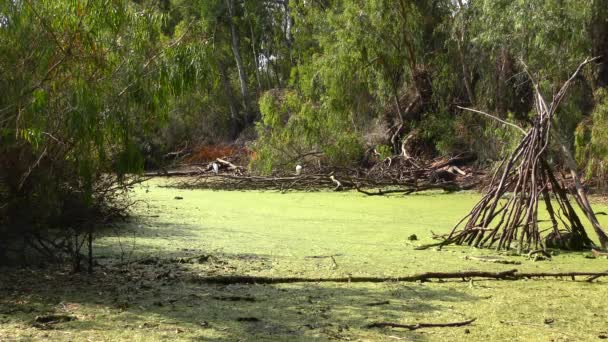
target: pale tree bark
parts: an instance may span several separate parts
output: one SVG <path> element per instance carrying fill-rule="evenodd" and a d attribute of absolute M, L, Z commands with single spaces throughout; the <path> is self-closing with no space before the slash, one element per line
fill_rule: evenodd
<path fill-rule="evenodd" d="M 475 98 L 474 93 L 472 87 L 472 83 L 470 78 L 470 74 L 463 49 L 464 42 L 459 41 L 457 43 L 462 66 L 463 78 L 464 83 L 468 98 L 470 103 L 473 104 L 475 103 Z M 461 36 L 465 36 L 463 32 Z M 461 40 L 465 40 L 462 37 Z"/>
<path fill-rule="evenodd" d="M 251 41 L 251 45 L 254 59 L 256 76 L 257 84 L 257 92 L 260 93 L 263 91 L 261 79 L 260 72 L 260 65 L 258 57 L 258 54 L 256 50 L 256 41 L 253 26 L 253 25 L 250 21 Z"/>
<path fill-rule="evenodd" d="M 292 50 L 293 41 L 292 30 L 294 22 L 291 13 L 291 9 L 289 5 L 289 1 L 283 1 L 284 17 L 284 30 L 286 43 L 288 48 L 290 61 L 293 66 L 294 62 Z"/>
<path fill-rule="evenodd" d="M 468 35 L 465 13 L 466 9 L 464 4 L 462 0 L 458 0 L 459 6 L 460 11 L 462 15 L 462 26 L 459 39 L 457 39 L 457 45 L 461 61 L 463 76 L 464 83 L 470 103 L 473 104 L 475 103 L 475 97 L 471 81 L 472 75 L 469 70 L 465 54 L 465 50 L 468 46 L 467 33 Z M 468 4 L 470 7 L 470 2 L 473 0 L 469 0 Z"/>
<path fill-rule="evenodd" d="M 234 6 L 235 4 L 234 0 L 226 0 L 226 3 L 228 10 L 230 18 L 229 22 L 231 33 L 231 46 L 232 50 L 235 60 L 239 76 L 242 100 L 244 113 L 246 118 L 249 119 L 250 113 L 249 98 L 250 100 L 247 75 L 245 70 L 240 52 L 239 41 L 239 36 L 237 28 L 234 22 L 235 10 Z"/>
<path fill-rule="evenodd" d="M 289 6 L 289 2 L 288 1 L 284 1 L 282 5 L 283 5 L 284 17 L 284 26 L 283 28 L 287 45 L 291 48 L 292 44 L 292 35 L 293 19 L 291 15 L 291 10 Z"/>

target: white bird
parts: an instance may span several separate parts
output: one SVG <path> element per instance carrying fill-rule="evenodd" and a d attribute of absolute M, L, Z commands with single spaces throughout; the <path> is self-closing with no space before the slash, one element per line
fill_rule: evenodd
<path fill-rule="evenodd" d="M 215 162 L 213 162 L 212 165 L 213 171 L 215 175 L 219 174 L 219 164 Z"/>
<path fill-rule="evenodd" d="M 334 191 L 338 191 L 342 189 L 343 185 L 342 184 L 339 180 L 335 178 L 333 174 L 329 177 L 336 185 Z"/>
<path fill-rule="evenodd" d="M 296 164 L 296 175 L 299 175 L 297 176 L 301 175 L 301 173 L 303 168 L 302 166 L 298 164 L 297 166 Z"/>

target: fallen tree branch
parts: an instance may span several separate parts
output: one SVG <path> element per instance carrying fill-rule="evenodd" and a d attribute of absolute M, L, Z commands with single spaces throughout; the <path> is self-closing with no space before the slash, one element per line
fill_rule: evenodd
<path fill-rule="evenodd" d="M 318 255 L 306 256 L 303 258 L 312 259 L 319 259 L 332 258 L 338 256 L 342 256 L 345 254 L 342 254 L 338 253 L 340 254 L 328 255 Z"/>
<path fill-rule="evenodd" d="M 516 279 L 521 279 L 544 278 L 565 278 L 569 277 L 575 280 L 575 277 L 580 276 L 596 277 L 595 279 L 600 278 L 598 277 L 608 276 L 608 272 L 541 272 L 539 273 L 519 273 L 515 274 Z"/>
<path fill-rule="evenodd" d="M 597 279 L 603 276 L 604 275 L 599 274 L 597 275 L 591 276 L 585 280 L 588 282 L 592 282 Z"/>
<path fill-rule="evenodd" d="M 376 322 L 366 325 L 366 328 L 381 328 L 385 327 L 400 328 L 404 328 L 410 330 L 415 330 L 423 328 L 448 327 L 459 327 L 468 325 L 476 321 L 476 317 L 468 320 L 459 322 L 441 323 L 425 323 L 407 324 L 403 324 L 387 322 Z"/>
<path fill-rule="evenodd" d="M 431 190 L 442 190 L 446 192 L 453 192 L 458 191 L 469 190 L 473 188 L 477 185 L 477 182 L 473 182 L 466 184 L 459 184 L 455 182 L 446 182 L 442 183 L 430 184 L 418 186 L 413 185 L 409 186 L 410 185 L 397 189 L 383 189 L 381 188 L 376 192 L 369 191 L 362 189 L 360 185 L 356 184 L 354 186 L 358 193 L 362 193 L 368 196 L 381 196 L 398 193 L 399 194 L 408 195 L 417 192 Z"/>
<path fill-rule="evenodd" d="M 365 282 L 370 283 L 393 282 L 404 282 L 427 281 L 433 279 L 452 279 L 475 278 L 508 279 L 514 276 L 517 270 L 510 270 L 499 272 L 472 271 L 462 272 L 431 272 L 408 276 L 400 277 L 354 277 L 332 278 L 314 278 L 292 277 L 277 278 L 258 276 L 226 276 L 204 277 L 198 278 L 198 281 L 205 283 L 210 283 L 227 285 L 232 284 L 270 284 L 293 283 L 306 283 L 329 282 L 343 283 L 356 282 L 360 283 Z"/>
<path fill-rule="evenodd" d="M 35 163 L 28 168 L 27 172 L 23 175 L 22 176 L 17 189 L 19 192 L 32 172 L 40 163 L 42 159 L 46 156 L 47 152 L 47 148 L 45 148 L 41 154 L 37 159 Z"/>
<path fill-rule="evenodd" d="M 288 277 L 278 278 L 258 276 L 224 276 L 198 277 L 194 280 L 201 283 L 219 284 L 223 285 L 240 284 L 273 284 L 296 283 L 371 283 L 394 282 L 414 282 L 419 281 L 423 282 L 435 279 L 463 279 L 480 278 L 500 280 L 516 280 L 536 278 L 562 278 L 567 277 L 574 278 L 578 276 L 601 277 L 608 276 L 608 272 L 568 272 L 546 273 L 519 273 L 516 269 L 498 272 L 475 271 L 455 272 L 431 272 L 401 277 L 353 277 L 331 278 L 318 278 Z"/>
<path fill-rule="evenodd" d="M 216 162 L 224 165 L 228 167 L 229 170 L 236 170 L 242 168 L 226 160 L 220 158 L 216 158 Z"/>
<path fill-rule="evenodd" d="M 415 188 L 407 189 L 396 189 L 388 190 L 378 189 L 378 191 L 377 192 L 373 192 L 362 189 L 359 185 L 355 185 L 355 190 L 356 188 L 357 192 L 362 193 L 368 196 L 382 196 L 390 194 L 399 193 L 403 193 L 407 194 L 416 191 L 416 189 Z"/>
<path fill-rule="evenodd" d="M 225 159 L 218 158 L 207 164 L 180 164 L 179 169 L 169 170 L 164 169 L 146 174 L 150 176 L 181 177 L 192 176 L 170 186 L 181 188 L 187 188 L 229 190 L 250 190 L 307 191 L 332 188 L 336 191 L 343 190 L 356 190 L 369 196 L 379 196 L 393 193 L 408 194 L 421 191 L 439 189 L 448 192 L 471 189 L 479 183 L 481 173 L 477 172 L 469 165 L 476 157 L 468 152 L 454 157 L 442 157 L 431 160 L 421 160 L 413 163 L 411 159 L 398 155 L 388 158 L 392 162 L 378 161 L 371 167 L 339 168 L 335 167 L 327 168 L 309 165 L 293 173 L 279 170 L 271 175 L 266 176 L 252 174 L 243 167 Z M 219 166 L 219 172 L 214 170 L 213 165 Z"/>

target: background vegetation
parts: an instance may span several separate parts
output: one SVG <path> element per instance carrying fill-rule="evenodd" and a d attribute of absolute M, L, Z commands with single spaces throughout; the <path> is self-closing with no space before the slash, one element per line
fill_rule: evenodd
<path fill-rule="evenodd" d="M 608 55 L 608 11 L 601 0 L 518 1 L 512 0 L 347 0 L 128 0 L 48 1 L 16 0 L 0 3 L 0 234 L 22 236 L 24 232 L 40 251 L 57 244 L 73 251 L 85 241 L 77 239 L 97 222 L 119 215 L 126 204 L 122 195 L 130 183 L 125 175 L 161 166 L 167 153 L 206 144 L 237 143 L 253 151 L 250 168 L 263 174 L 292 168 L 296 163 L 341 167 L 365 164 L 374 150 L 383 157 L 399 152 L 404 137 L 415 136 L 415 154 L 421 157 L 474 151 L 483 165 L 499 160 L 512 145 L 512 134 L 487 119 L 460 111 L 456 106 L 472 106 L 526 126 L 533 103 L 531 87 L 521 61 L 525 62 L 546 93 L 551 94 L 584 57 L 603 57 L 579 79 L 558 116 L 561 131 L 569 141 L 588 177 L 599 176 L 597 185 L 603 185 L 606 174 L 606 120 L 608 69 L 604 63 Z M 54 228 L 72 232 L 61 242 L 42 242 L 39 232 Z"/>
<path fill-rule="evenodd" d="M 403 138 L 416 131 L 417 153 L 421 155 L 450 154 L 466 151 L 476 152 L 482 163 L 499 159 L 511 145 L 510 134 L 486 119 L 460 111 L 455 106 L 473 106 L 526 126 L 533 103 L 531 87 L 521 61 L 525 61 L 535 78 L 540 79 L 545 92 L 550 95 L 578 64 L 587 56 L 606 57 L 608 29 L 606 10 L 599 0 L 522 1 L 456 0 L 423 1 L 415 0 L 320 0 L 316 1 L 250 0 L 174 1 L 143 1 L 164 15 L 163 31 L 166 36 L 175 37 L 188 30 L 192 37 L 186 45 L 202 64 L 197 87 L 185 96 L 176 99 L 167 126 L 156 141 L 158 151 L 167 152 L 188 145 L 230 142 L 248 143 L 256 153 L 250 167 L 262 173 L 293 168 L 295 163 L 322 163 L 328 166 L 358 165 L 369 158 L 369 151 L 375 148 L 381 154 L 398 153 Z M 579 80 L 559 116 L 562 131 L 573 146 L 580 147 L 579 162 L 591 175 L 602 175 L 601 161 L 606 157 L 598 143 L 602 120 L 593 114 L 596 106 L 606 101 L 599 91 L 608 83 L 608 72 L 602 60 Z"/>

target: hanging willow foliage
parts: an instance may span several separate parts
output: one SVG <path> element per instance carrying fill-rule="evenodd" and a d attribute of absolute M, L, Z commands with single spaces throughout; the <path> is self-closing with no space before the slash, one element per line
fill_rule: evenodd
<path fill-rule="evenodd" d="M 44 250 L 53 246 L 39 241 L 43 234 L 53 229 L 58 232 L 90 233 L 95 221 L 113 215 L 121 205 L 117 194 L 126 189 L 125 176 L 140 171 L 143 165 L 137 141 L 164 120 L 170 98 L 193 82 L 196 64 L 186 62 L 183 56 L 189 52 L 181 46 L 187 34 L 171 40 L 161 34 L 163 17 L 154 11 L 125 0 L 97 1 L 24 1 L 1 1 L 0 6 L 0 225 L 1 241 L 10 241 L 7 237 L 37 236 L 30 240 L 36 249 Z"/>

